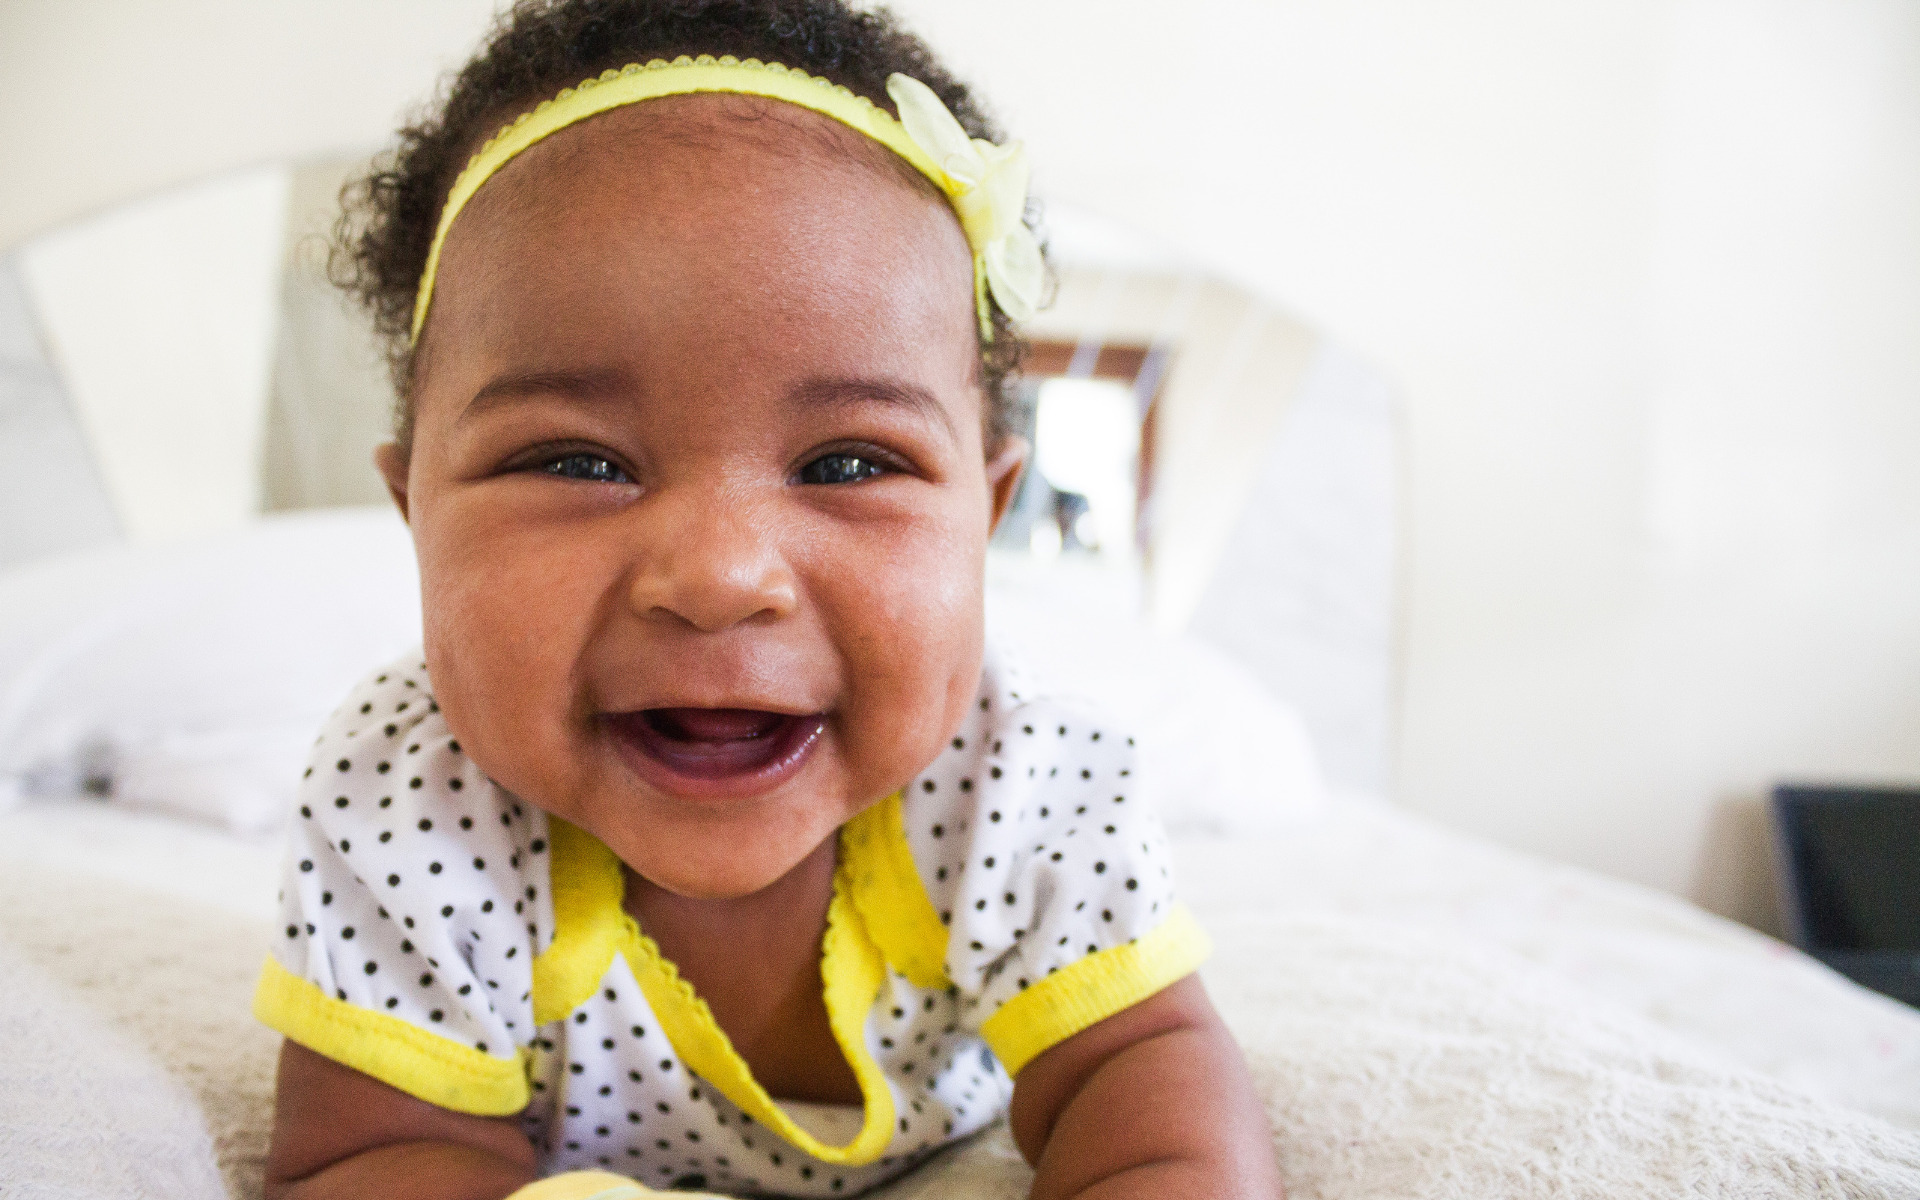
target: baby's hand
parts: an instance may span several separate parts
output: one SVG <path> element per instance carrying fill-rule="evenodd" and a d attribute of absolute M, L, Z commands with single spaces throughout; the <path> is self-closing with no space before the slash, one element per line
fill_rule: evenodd
<path fill-rule="evenodd" d="M 1010 1119 L 1015 1141 L 1037 1172 L 1031 1200 L 1155 1198 L 1280 1198 L 1284 1194 L 1269 1128 L 1239 1048 L 1211 1006 L 1196 976 L 1189 977 L 1054 1046 L 1023 1067 L 1016 1079 Z"/>

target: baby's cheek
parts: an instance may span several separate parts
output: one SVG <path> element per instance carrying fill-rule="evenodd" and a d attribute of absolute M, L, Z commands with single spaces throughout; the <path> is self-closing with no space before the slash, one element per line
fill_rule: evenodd
<path fill-rule="evenodd" d="M 578 570 L 568 571 L 564 556 L 554 553 L 558 543 L 519 545 L 518 540 L 451 523 L 421 552 L 423 620 L 427 659 L 436 694 L 453 732 L 490 777 L 544 807 L 541 796 L 570 794 L 578 756 L 571 752 L 577 704 L 570 685 L 583 636 L 581 613 L 595 610 L 591 599 L 574 594 L 591 583 Z"/>
<path fill-rule="evenodd" d="M 962 719 L 978 685 L 983 642 L 983 599 L 980 561 L 952 538 L 903 553 L 899 546 L 861 586 L 838 588 L 832 600 L 833 623 L 840 627 L 855 699 L 848 746 L 862 772 L 882 791 L 903 785 L 935 758 Z"/>

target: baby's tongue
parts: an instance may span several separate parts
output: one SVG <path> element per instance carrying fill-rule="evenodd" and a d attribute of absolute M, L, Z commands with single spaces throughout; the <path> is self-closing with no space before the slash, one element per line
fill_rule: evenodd
<path fill-rule="evenodd" d="M 779 728 L 784 718 L 779 714 L 753 710 L 685 708 L 652 709 L 648 714 L 649 722 L 662 735 L 680 742 L 731 742 L 761 738 Z"/>
<path fill-rule="evenodd" d="M 671 790 L 682 780 L 722 781 L 755 777 L 770 786 L 805 758 L 825 725 L 821 715 L 801 716 L 756 710 L 695 708 L 661 708 L 612 715 L 609 726 L 633 750 L 642 756 L 640 770 L 646 776 L 658 766 L 671 774 L 654 779 Z"/>

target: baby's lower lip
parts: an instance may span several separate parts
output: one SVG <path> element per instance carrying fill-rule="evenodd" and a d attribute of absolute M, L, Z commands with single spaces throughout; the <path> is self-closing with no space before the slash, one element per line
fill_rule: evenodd
<path fill-rule="evenodd" d="M 820 714 L 798 715 L 735 709 L 652 709 L 604 716 L 603 721 L 612 734 L 625 762 L 649 783 L 673 794 L 716 798 L 746 796 L 769 790 L 798 771 L 817 743 L 826 723 Z"/>

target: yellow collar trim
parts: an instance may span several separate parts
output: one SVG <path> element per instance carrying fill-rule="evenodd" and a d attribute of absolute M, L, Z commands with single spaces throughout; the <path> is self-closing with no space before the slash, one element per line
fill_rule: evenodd
<path fill-rule="evenodd" d="M 897 1115 L 891 1089 L 866 1044 L 865 1025 L 886 978 L 888 960 L 875 936 L 872 917 L 899 911 L 911 914 L 903 921 L 882 918 L 886 941 L 906 960 L 895 965 L 910 979 L 945 978 L 937 963 L 944 956 L 945 932 L 919 884 L 904 838 L 897 794 L 873 806 L 843 828 L 821 965 L 829 1025 L 861 1088 L 865 1116 L 860 1132 L 845 1146 L 828 1146 L 798 1126 L 761 1087 L 702 999 L 624 910 L 624 877 L 619 859 L 593 836 L 557 818 L 549 818 L 550 866 L 556 938 L 533 964 L 534 1016 L 540 1025 L 563 1019 L 597 989 L 615 955 L 623 956 L 667 1037 L 685 1065 L 755 1120 L 803 1152 L 827 1163 L 856 1166 L 877 1161 L 892 1140 Z M 940 937 L 937 952 L 927 941 L 929 919 Z"/>
<path fill-rule="evenodd" d="M 777 63 L 705 55 L 631 64 L 582 82 L 523 114 L 484 145 L 455 180 L 443 208 L 420 279 L 409 340 L 417 343 L 429 310 L 441 252 L 455 219 L 480 188 L 514 157 L 555 132 L 611 109 L 667 96 L 708 93 L 757 95 L 801 106 L 838 121 L 886 146 L 939 188 L 953 206 L 974 256 L 976 302 L 983 338 L 992 339 L 989 292 L 1016 322 L 1031 316 L 1045 281 L 1038 245 L 1023 224 L 1028 178 L 1023 148 L 1017 143 L 1002 147 L 969 139 L 932 91 L 915 80 L 897 74 L 889 79 L 889 94 L 900 107 L 907 124 L 847 88 Z"/>
<path fill-rule="evenodd" d="M 589 834 L 557 818 L 549 817 L 549 885 L 554 911 L 554 939 L 532 964 L 533 1011 L 536 1024 L 543 1025 L 563 1019 L 596 990 L 630 931 L 637 936 L 637 925 L 623 912 L 624 880 L 617 856 Z"/>
<path fill-rule="evenodd" d="M 901 794 L 895 793 L 850 821 L 841 831 L 842 869 L 849 876 L 851 897 L 887 963 L 918 987 L 932 989 L 949 987 L 945 966 L 948 932 L 924 889 L 906 837 Z"/>

